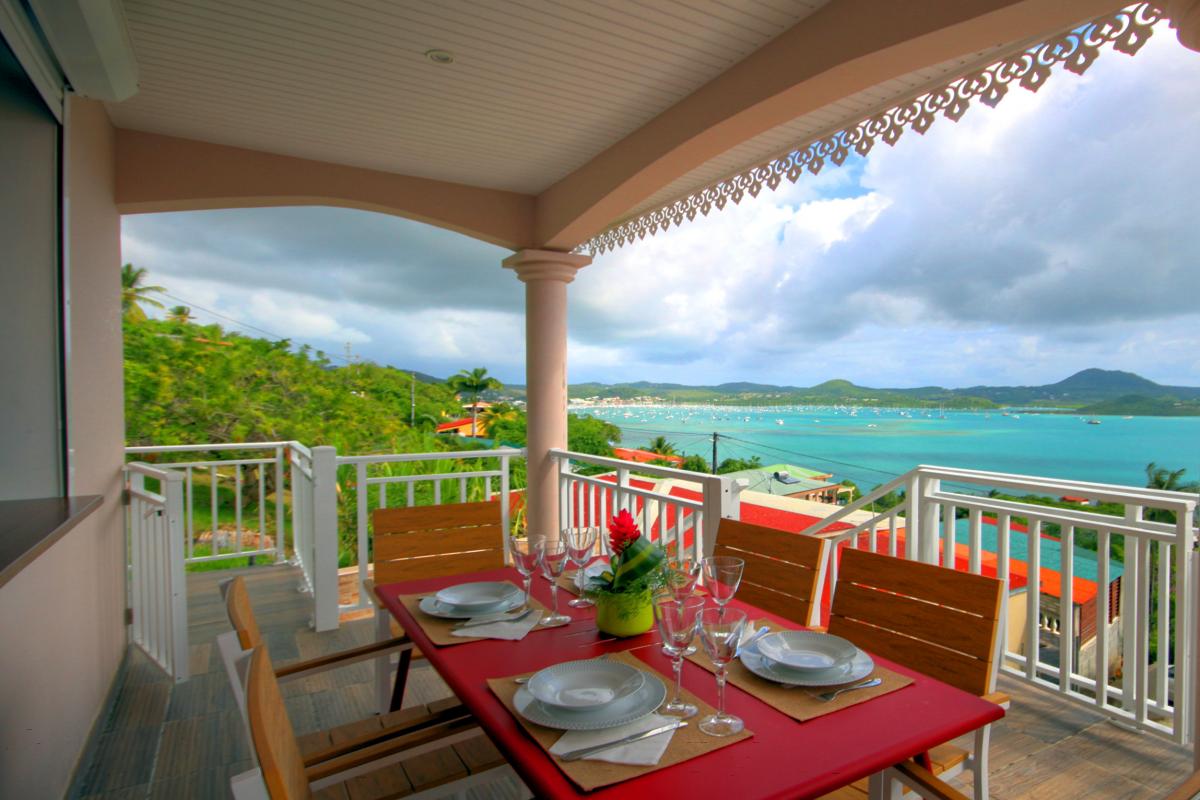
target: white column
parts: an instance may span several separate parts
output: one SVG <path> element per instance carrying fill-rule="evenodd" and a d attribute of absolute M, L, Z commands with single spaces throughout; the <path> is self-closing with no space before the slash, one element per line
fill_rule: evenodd
<path fill-rule="evenodd" d="M 558 539 L 558 509 L 557 476 L 549 449 L 567 447 L 567 284 L 573 280 L 577 271 L 591 263 L 591 257 L 556 251 L 522 250 L 502 261 L 504 268 L 513 269 L 526 287 L 527 476 L 526 516 L 529 534 L 535 538 Z"/>

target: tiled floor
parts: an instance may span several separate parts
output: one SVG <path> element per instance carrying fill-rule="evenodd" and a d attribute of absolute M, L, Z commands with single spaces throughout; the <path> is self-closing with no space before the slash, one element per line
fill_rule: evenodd
<path fill-rule="evenodd" d="M 228 796 L 229 777 L 251 767 L 240 717 L 235 707 L 214 639 L 229 628 L 216 584 L 234 573 L 224 572 L 189 575 L 189 607 L 192 679 L 175 686 L 136 647 L 131 649 L 117 684 L 114 705 L 95 731 L 93 745 L 76 777 L 72 798 L 218 798 Z M 1014 698 L 1008 716 L 994 728 L 991 750 L 991 794 L 1000 800 L 1079 798 L 1159 798 L 1191 770 L 1191 752 L 1154 737 L 1124 731 L 1089 709 L 1064 702 L 1052 694 L 1003 677 L 1000 688 Z M 311 602 L 296 590 L 296 573 L 289 567 L 261 567 L 240 571 L 247 575 L 252 604 L 274 661 L 280 664 L 369 641 L 373 625 L 367 620 L 346 623 L 337 631 L 318 635 L 308 629 Z M 301 734 L 363 718 L 372 712 L 372 668 L 369 662 L 283 685 L 292 726 Z M 426 703 L 450 694 L 433 671 L 418 660 L 405 703 Z M 475 798 L 518 798 L 521 788 L 510 782 L 469 790 Z M 958 779 L 969 788 L 969 772 Z"/>

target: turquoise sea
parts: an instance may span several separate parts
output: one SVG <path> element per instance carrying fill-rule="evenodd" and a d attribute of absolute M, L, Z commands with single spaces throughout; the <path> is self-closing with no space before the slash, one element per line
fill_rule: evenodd
<path fill-rule="evenodd" d="M 1142 486 L 1145 482 L 1145 465 L 1151 461 L 1172 469 L 1187 468 L 1186 480 L 1200 479 L 1200 417 L 1094 417 L 1101 424 L 1089 424 L 1076 414 L 978 412 L 827 407 L 811 408 L 749 408 L 722 406 L 626 406 L 571 409 L 613 423 L 623 430 L 623 446 L 640 447 L 661 434 L 682 453 L 712 457 L 712 432 L 723 435 L 718 441 L 718 458 L 759 456 L 764 464 L 787 463 L 832 472 L 837 479 L 850 478 L 866 491 L 920 464 L 988 470 L 1058 478 Z"/>

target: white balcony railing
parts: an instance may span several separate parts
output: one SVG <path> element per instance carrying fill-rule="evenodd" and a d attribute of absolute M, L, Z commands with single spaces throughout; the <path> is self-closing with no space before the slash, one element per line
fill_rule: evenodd
<path fill-rule="evenodd" d="M 652 540 L 692 557 L 701 557 L 712 552 L 719 520 L 723 516 L 737 519 L 738 487 L 726 478 L 653 465 L 632 463 L 628 461 L 561 450 L 550 450 L 558 466 L 560 528 L 579 526 L 595 526 L 604 529 L 613 515 L 622 510 L 629 510 L 638 521 L 642 531 Z M 581 475 L 578 470 L 583 465 L 607 471 L 597 475 Z M 607 537 L 601 536 L 600 545 L 607 554 Z M 699 491 L 689 488 L 698 484 Z"/>
<path fill-rule="evenodd" d="M 1191 737 L 1196 637 L 1196 608 L 1192 590 L 1196 495 L 1148 489 L 922 465 L 803 531 L 832 539 L 837 545 L 874 550 L 971 572 L 993 574 L 1008 585 L 1001 668 L 1006 673 L 1098 709 L 1118 720 L 1186 743 Z M 1124 506 L 1123 517 L 1078 508 L 1066 509 L 987 496 L 990 490 L 1056 497 L 1067 495 Z M 899 488 L 905 490 L 905 502 L 844 530 L 830 531 L 829 527 Z M 1174 523 L 1152 520 L 1163 512 L 1174 516 Z M 835 580 L 838 560 L 835 546 L 831 569 Z M 1046 535 L 1053 525 L 1058 537 Z"/>
<path fill-rule="evenodd" d="M 128 498 L 127 528 L 129 563 L 128 595 L 131 612 L 130 638 L 177 681 L 187 680 L 189 673 L 189 657 L 182 528 L 183 506 L 182 478 L 179 473 L 142 463 L 131 463 L 125 466 Z"/>
<path fill-rule="evenodd" d="M 408 454 L 383 454 L 335 457 L 337 468 L 353 468 L 355 493 L 355 545 L 357 556 L 357 602 L 338 605 L 340 612 L 371 607 L 370 600 L 360 588 L 368 577 L 371 561 L 371 510 L 398 506 L 435 505 L 451 502 L 487 501 L 498 497 L 501 504 L 501 527 L 505 532 L 511 529 L 511 473 L 514 460 L 524 458 L 525 450 L 510 448 L 500 449 Z"/>
<path fill-rule="evenodd" d="M 288 546 L 288 532 L 292 531 L 294 539 L 306 535 L 297 517 L 304 518 L 304 502 L 310 502 L 312 474 L 311 451 L 297 441 L 127 447 L 126 454 L 142 460 L 152 459 L 157 467 L 179 471 L 182 475 L 184 488 L 185 564 L 248 558 L 268 558 L 274 561 L 284 561 L 299 548 Z M 232 523 L 222 524 L 223 510 L 232 507 Z M 255 510 L 249 519 L 243 511 L 252 504 Z M 199 453 L 219 457 L 187 458 Z M 311 574 L 306 567 L 306 580 L 311 583 Z M 196 512 L 207 512 L 207 522 L 200 521 L 205 515 Z"/>

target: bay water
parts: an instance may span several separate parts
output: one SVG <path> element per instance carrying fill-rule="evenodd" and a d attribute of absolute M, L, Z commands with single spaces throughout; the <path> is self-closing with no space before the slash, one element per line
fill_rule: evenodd
<path fill-rule="evenodd" d="M 1083 417 L 1070 413 L 890 409 L 833 407 L 627 406 L 572 408 L 575 413 L 590 415 L 617 425 L 622 431 L 622 446 L 640 448 L 662 435 L 681 453 L 712 458 L 712 433 L 718 433 L 718 459 L 760 457 L 764 465 L 784 463 L 833 473 L 837 480 L 849 478 L 866 491 L 921 464 L 974 469 L 1144 487 L 1146 465 L 1151 462 L 1172 470 L 1186 467 L 1185 482 L 1200 480 L 1200 417 Z"/>

